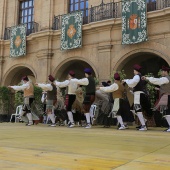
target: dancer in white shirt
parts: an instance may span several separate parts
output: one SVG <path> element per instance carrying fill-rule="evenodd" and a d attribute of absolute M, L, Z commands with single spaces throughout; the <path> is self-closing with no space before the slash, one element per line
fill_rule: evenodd
<path fill-rule="evenodd" d="M 56 86 L 60 87 L 61 88 L 68 87 L 66 97 L 66 103 L 65 101 L 66 105 L 67 113 L 69 121 L 68 126 L 69 127 L 71 128 L 75 126 L 75 125 L 72 112 L 72 106 L 76 98 L 76 92 L 78 85 L 76 81 L 73 81 L 78 79 L 75 79 L 75 72 L 71 70 L 70 72 L 69 70 L 68 76 L 68 80 L 62 81 L 64 82 L 55 81 Z"/>
<path fill-rule="evenodd" d="M 139 130 L 142 131 L 146 131 L 147 129 L 145 122 L 145 119 L 142 112 L 144 109 L 149 115 L 151 111 L 151 107 L 149 102 L 144 91 L 145 91 L 145 82 L 140 78 L 142 77 L 141 72 L 141 66 L 137 64 L 136 63 L 133 67 L 134 71 L 134 75 L 133 79 L 126 79 L 122 81 L 126 82 L 129 87 L 133 88 L 134 98 L 134 107 L 136 114 L 138 117 L 142 126 L 139 127 Z"/>
<path fill-rule="evenodd" d="M 144 77 L 143 75 L 142 79 L 148 80 L 151 83 L 155 85 L 159 85 L 160 86 L 159 90 L 160 98 L 159 102 L 157 103 L 154 109 L 156 110 L 157 109 L 162 113 L 163 117 L 165 117 L 168 123 L 169 127 L 169 128 L 164 131 L 166 132 L 170 132 L 170 78 L 169 74 L 170 68 L 163 66 L 162 67 L 162 72 L 161 70 L 162 77 L 160 78 L 148 77 Z"/>
<path fill-rule="evenodd" d="M 10 88 L 14 89 L 16 91 L 23 91 L 24 93 L 24 103 L 22 109 L 22 111 L 20 113 L 21 119 L 26 122 L 29 122 L 25 125 L 29 126 L 33 125 L 33 120 L 39 120 L 39 119 L 36 115 L 31 112 L 31 105 L 34 99 L 34 88 L 32 83 L 27 76 L 22 77 L 23 85 L 19 86 L 7 86 Z"/>
<path fill-rule="evenodd" d="M 49 84 L 40 83 L 36 83 L 36 85 L 43 89 L 43 90 L 47 92 L 47 96 L 46 111 L 47 114 L 50 118 L 52 122 L 51 127 L 55 127 L 56 125 L 55 120 L 55 116 L 53 112 L 54 112 L 53 110 L 55 103 L 56 105 L 57 99 L 57 89 L 55 84 L 54 83 L 55 80 L 53 76 L 51 75 L 49 75 L 48 78 L 50 82 Z"/>

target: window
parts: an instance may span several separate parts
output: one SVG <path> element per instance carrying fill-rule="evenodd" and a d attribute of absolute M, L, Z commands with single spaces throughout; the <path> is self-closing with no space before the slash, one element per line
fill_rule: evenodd
<path fill-rule="evenodd" d="M 69 11 L 70 13 L 74 11 L 80 11 L 78 10 L 83 11 L 84 22 L 86 22 L 88 17 L 88 0 L 69 0 Z"/>
<path fill-rule="evenodd" d="M 149 0 L 145 1 L 147 2 L 147 12 L 154 11 L 156 10 L 156 0 Z"/>
<path fill-rule="evenodd" d="M 33 26 L 34 22 L 33 24 L 34 18 L 34 0 L 22 0 L 24 1 L 20 1 L 19 12 L 19 24 L 23 24 L 23 23 L 27 24 L 27 34 L 28 34 L 32 33 L 30 31 L 32 30 Z"/>

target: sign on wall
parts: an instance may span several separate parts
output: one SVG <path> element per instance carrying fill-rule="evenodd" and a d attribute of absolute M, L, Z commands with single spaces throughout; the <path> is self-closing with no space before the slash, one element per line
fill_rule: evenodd
<path fill-rule="evenodd" d="M 11 31 L 10 44 L 10 57 L 17 57 L 26 55 L 26 24 L 24 24 L 20 25 L 11 27 Z"/>
<path fill-rule="evenodd" d="M 83 12 L 79 11 L 81 12 L 75 12 L 70 14 L 64 15 L 62 16 L 62 20 L 61 37 L 61 50 L 67 50 L 81 47 L 82 45 L 82 30 L 83 16 Z"/>
<path fill-rule="evenodd" d="M 132 0 L 128 1 L 122 1 L 122 44 L 132 44 L 139 43 L 145 41 L 147 41 L 147 19 L 146 4 L 146 0 Z"/>

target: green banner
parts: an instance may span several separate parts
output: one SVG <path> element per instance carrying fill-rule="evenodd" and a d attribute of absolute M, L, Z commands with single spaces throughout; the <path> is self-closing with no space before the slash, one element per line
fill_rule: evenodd
<path fill-rule="evenodd" d="M 62 16 L 62 20 L 61 37 L 61 50 L 66 50 L 71 49 L 78 48 L 82 46 L 82 30 L 83 16 L 83 12 L 75 12 L 70 14 L 64 15 Z"/>
<path fill-rule="evenodd" d="M 128 0 L 122 2 L 122 44 L 132 44 L 139 43 L 145 41 L 147 41 L 147 20 L 146 13 L 147 15 L 146 8 L 146 0 Z"/>
<path fill-rule="evenodd" d="M 10 46 L 10 57 L 17 57 L 26 55 L 26 24 L 22 24 L 24 25 L 20 25 L 12 27 L 11 26 L 11 31 Z"/>

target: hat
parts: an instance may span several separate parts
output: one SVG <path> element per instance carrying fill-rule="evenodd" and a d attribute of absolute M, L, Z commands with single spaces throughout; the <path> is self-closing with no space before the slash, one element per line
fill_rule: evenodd
<path fill-rule="evenodd" d="M 90 74 L 92 73 L 92 70 L 89 68 L 85 68 L 84 71 L 85 73 Z"/>
<path fill-rule="evenodd" d="M 28 77 L 26 76 L 25 75 L 22 79 L 22 80 L 27 81 L 29 81 Z"/>
<path fill-rule="evenodd" d="M 107 82 L 108 84 L 112 82 L 110 81 L 109 79 Z"/>
<path fill-rule="evenodd" d="M 102 84 L 104 87 L 109 86 L 106 82 L 102 82 Z"/>
<path fill-rule="evenodd" d="M 117 73 L 114 74 L 114 79 L 116 80 L 120 80 L 120 75 Z"/>
<path fill-rule="evenodd" d="M 135 70 L 139 72 L 140 72 L 140 71 L 142 67 L 140 65 L 136 64 L 133 66 L 134 70 Z"/>
<path fill-rule="evenodd" d="M 70 70 L 68 74 L 72 76 L 73 78 L 75 76 L 75 72 L 71 70 Z"/>
<path fill-rule="evenodd" d="M 161 70 L 164 71 L 165 71 L 169 72 L 170 70 L 170 68 L 164 66 L 163 65 Z"/>
<path fill-rule="evenodd" d="M 54 82 L 55 78 L 51 75 L 49 75 L 48 78 L 51 82 Z"/>

